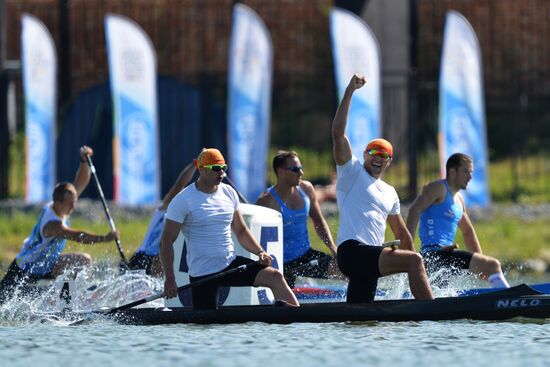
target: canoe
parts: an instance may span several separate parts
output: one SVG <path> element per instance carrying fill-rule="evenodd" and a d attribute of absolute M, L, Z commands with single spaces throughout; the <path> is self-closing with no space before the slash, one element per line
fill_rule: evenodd
<path fill-rule="evenodd" d="M 430 300 L 386 300 L 360 304 L 334 303 L 314 303 L 304 304 L 300 307 L 263 305 L 257 306 L 224 306 L 214 310 L 202 310 L 196 311 L 190 308 L 162 308 L 158 309 L 148 308 L 138 308 L 115 312 L 107 316 L 119 323 L 137 325 L 192 324 L 227 324 L 253 322 L 260 322 L 276 324 L 306 323 L 347 322 L 388 321 L 395 322 L 399 321 L 448 320 L 466 319 L 479 320 L 506 320 L 519 317 L 543 319 L 550 318 L 550 295 L 546 295 L 527 285 L 523 284 L 505 290 L 462 297 L 447 297 Z M 86 312 L 72 317 L 86 318 Z M 93 314 L 104 314 L 106 311 L 98 311 Z"/>

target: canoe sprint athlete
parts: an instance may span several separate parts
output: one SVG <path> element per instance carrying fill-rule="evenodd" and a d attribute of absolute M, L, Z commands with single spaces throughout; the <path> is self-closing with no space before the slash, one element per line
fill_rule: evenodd
<path fill-rule="evenodd" d="M 118 232 L 110 232 L 105 235 L 98 235 L 69 227 L 69 217 L 76 207 L 78 198 L 90 181 L 91 173 L 85 156 L 93 156 L 93 150 L 85 145 L 79 149 L 80 163 L 73 183 L 63 182 L 56 185 L 53 192 L 53 201 L 44 205 L 30 236 L 24 240 L 23 247 L 9 267 L 5 276 L 0 283 L 0 304 L 4 302 L 13 296 L 18 287 L 34 283 L 42 279 L 53 279 L 68 269 L 86 267 L 91 266 L 92 260 L 90 255 L 82 252 L 61 254 L 66 244 L 66 239 L 85 244 L 91 244 L 99 242 L 109 242 L 119 238 Z"/>
<path fill-rule="evenodd" d="M 169 204 L 176 194 L 180 192 L 192 179 L 196 169 L 192 161 L 180 172 L 175 182 L 169 191 L 164 197 L 160 206 L 155 209 L 151 217 L 150 223 L 142 243 L 130 260 L 128 264 L 128 268 L 133 270 L 144 269 L 148 275 L 157 276 L 162 276 L 162 268 L 159 257 L 159 249 L 166 211 Z"/>
<path fill-rule="evenodd" d="M 381 176 L 390 164 L 393 156 L 393 146 L 385 139 L 375 139 L 368 143 L 363 154 L 364 160 L 363 165 L 352 153 L 351 144 L 345 132 L 353 92 L 365 85 L 366 78 L 355 74 L 351 79 L 336 113 L 332 127 L 333 151 L 337 169 L 337 199 L 340 215 L 337 243 L 337 259 L 340 269 L 349 279 L 347 295 L 347 303 L 373 302 L 379 277 L 396 273 L 407 272 L 411 291 L 415 299 L 433 299 L 421 255 L 414 251 L 412 238 L 400 214 L 400 201 L 394 188 L 381 180 Z M 386 220 L 396 238 L 400 240 L 400 249 L 383 248 L 386 225 Z"/>
<path fill-rule="evenodd" d="M 307 225 L 307 216 L 311 217 L 317 234 L 327 247 L 332 255 L 336 257 L 336 247 L 329 229 L 320 207 L 313 185 L 308 181 L 302 180 L 303 168 L 297 153 L 293 151 L 279 151 L 273 159 L 272 166 L 277 178 L 276 184 L 260 195 L 256 204 L 279 211 L 283 217 L 284 275 L 289 285 L 292 289 L 297 275 L 319 278 L 328 278 L 330 262 L 325 253 L 311 249 Z M 317 266 L 308 266 L 297 272 L 291 271 L 312 261 L 320 259 L 328 261 L 320 261 Z"/>
<path fill-rule="evenodd" d="M 423 190 L 410 207 L 407 222 L 407 226 L 413 238 L 420 220 L 419 235 L 421 242 L 421 252 L 425 260 L 429 274 L 443 267 L 455 272 L 461 268 L 480 275 L 483 279 L 487 279 L 492 288 L 510 288 L 502 272 L 500 262 L 496 259 L 482 254 L 481 246 L 474 228 L 466 211 L 464 200 L 459 190 L 465 190 L 472 177 L 474 167 L 472 158 L 462 153 L 455 153 L 449 157 L 446 163 L 446 178 L 442 180 L 436 180 L 426 185 Z M 457 250 L 457 246 L 454 242 L 458 227 L 461 230 L 466 248 L 470 251 Z"/>
<path fill-rule="evenodd" d="M 165 276 L 164 293 L 166 298 L 177 297 L 177 287 L 173 267 L 174 253 L 173 244 L 181 230 L 186 239 L 190 283 L 213 275 L 255 261 L 236 255 L 231 235 L 233 231 L 239 242 L 245 249 L 258 256 L 260 262 L 247 267 L 245 271 L 234 273 L 199 286 L 192 287 L 192 300 L 194 309 L 216 309 L 218 304 L 218 290 L 220 286 L 265 286 L 271 289 L 276 299 L 284 301 L 293 306 L 299 306 L 298 301 L 284 279 L 282 273 L 270 266 L 273 260 L 256 241 L 245 224 L 239 208 L 239 200 L 236 191 L 230 186 L 222 183 L 227 166 L 224 158 L 218 149 L 211 148 L 202 150 L 195 163 L 199 173 L 199 179 L 177 194 L 168 207 L 161 242 L 160 255 Z"/>

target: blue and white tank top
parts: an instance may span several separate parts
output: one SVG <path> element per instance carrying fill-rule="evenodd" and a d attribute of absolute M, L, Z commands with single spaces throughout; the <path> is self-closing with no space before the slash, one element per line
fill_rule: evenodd
<path fill-rule="evenodd" d="M 295 210 L 288 208 L 281 198 L 272 186 L 267 190 L 277 201 L 281 209 L 283 224 L 283 258 L 284 263 L 297 259 L 310 249 L 311 245 L 310 244 L 307 226 L 307 220 L 310 208 L 310 199 L 298 185 L 296 188 L 304 202 L 304 207 L 300 209 Z"/>
<path fill-rule="evenodd" d="M 152 215 L 151 220 L 143 241 L 140 246 L 136 251 L 136 253 L 143 253 L 150 256 L 158 256 L 159 254 L 160 245 L 161 237 L 164 225 L 166 210 L 162 210 L 158 208 L 156 208 Z"/>
<path fill-rule="evenodd" d="M 66 226 L 70 225 L 68 219 L 61 220 L 54 211 L 52 207 L 53 201 L 44 206 L 41 212 L 37 223 L 34 227 L 30 236 L 25 239 L 23 246 L 21 250 L 16 257 L 16 262 L 19 267 L 26 272 L 35 275 L 43 276 L 51 272 L 66 244 L 66 239 L 54 237 L 44 237 L 43 233 L 43 229 L 46 224 L 53 221 L 61 221 Z"/>
<path fill-rule="evenodd" d="M 419 234 L 421 241 L 421 252 L 436 251 L 442 246 L 453 245 L 459 222 L 463 214 L 463 208 L 461 202 L 455 203 L 454 199 L 451 195 L 446 180 L 442 180 L 446 190 L 445 200 L 441 203 L 432 205 L 425 210 L 421 215 L 420 219 Z"/>

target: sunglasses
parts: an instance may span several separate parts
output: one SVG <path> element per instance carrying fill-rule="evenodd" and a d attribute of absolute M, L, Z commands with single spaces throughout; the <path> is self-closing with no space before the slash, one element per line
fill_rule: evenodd
<path fill-rule="evenodd" d="M 387 159 L 391 158 L 391 155 L 387 152 L 383 150 L 380 150 L 373 148 L 367 151 L 368 154 L 374 157 L 377 156 L 384 158 L 382 159 Z"/>
<path fill-rule="evenodd" d="M 285 171 L 286 170 L 296 173 L 300 173 L 303 169 L 303 166 L 295 166 L 291 167 L 285 167 Z"/>
<path fill-rule="evenodd" d="M 206 168 L 214 172 L 226 171 L 228 167 L 227 164 L 222 164 L 224 165 L 218 164 L 211 164 L 213 165 L 208 165 L 202 166 L 202 168 Z"/>

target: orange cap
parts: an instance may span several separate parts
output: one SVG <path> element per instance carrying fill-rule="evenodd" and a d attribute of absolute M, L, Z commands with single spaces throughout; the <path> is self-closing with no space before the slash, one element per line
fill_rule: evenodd
<path fill-rule="evenodd" d="M 203 149 L 196 160 L 196 167 L 203 167 L 208 165 L 217 164 L 226 164 L 225 160 L 223 156 L 219 150 L 214 148 L 207 148 Z"/>
<path fill-rule="evenodd" d="M 382 150 L 386 152 L 390 155 L 390 158 L 393 157 L 393 148 L 392 144 L 388 141 L 384 139 L 380 138 L 378 138 L 370 141 L 367 146 L 365 150 L 367 151 L 374 148 L 377 149 Z"/>

